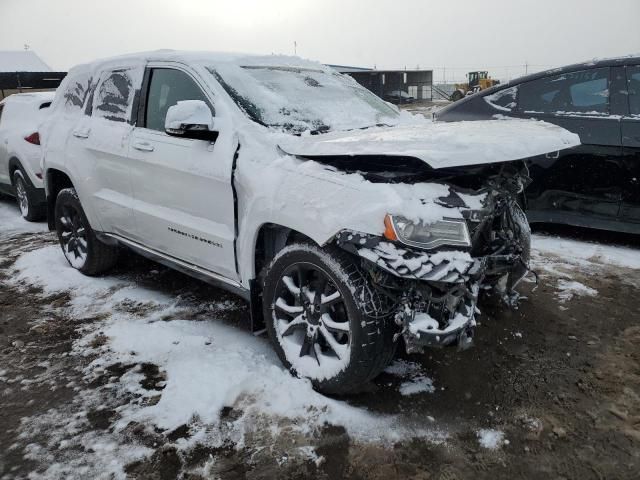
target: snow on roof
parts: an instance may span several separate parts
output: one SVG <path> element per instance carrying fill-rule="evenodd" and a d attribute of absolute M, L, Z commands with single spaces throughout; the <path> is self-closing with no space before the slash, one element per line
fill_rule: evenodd
<path fill-rule="evenodd" d="M 327 64 L 325 65 L 341 73 L 348 73 L 365 72 L 369 72 L 373 71 L 373 69 L 365 67 L 346 66 L 342 65 L 332 64 Z"/>
<path fill-rule="evenodd" d="M 114 66 L 123 66 L 143 59 L 147 61 L 171 61 L 196 63 L 211 66 L 222 64 L 233 64 L 245 66 L 275 66 L 305 68 L 314 68 L 320 70 L 329 71 L 328 67 L 318 62 L 294 56 L 280 55 L 261 55 L 245 53 L 202 51 L 181 51 L 165 49 L 155 51 L 141 52 L 100 59 L 84 64 L 75 66 L 69 73 L 78 73 L 82 71 L 93 71 Z"/>
<path fill-rule="evenodd" d="M 36 53 L 32 51 L 0 51 L 0 72 L 6 73 L 9 72 L 49 72 L 53 70 L 50 67 L 40 59 Z"/>

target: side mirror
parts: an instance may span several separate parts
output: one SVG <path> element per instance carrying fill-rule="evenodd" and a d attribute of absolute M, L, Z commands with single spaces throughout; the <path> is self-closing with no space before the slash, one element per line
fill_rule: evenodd
<path fill-rule="evenodd" d="M 186 138 L 199 139 L 213 141 L 217 138 L 218 132 L 214 130 L 214 119 L 210 109 L 204 101 L 198 100 L 186 100 L 179 102 L 168 109 L 165 121 L 165 131 L 168 135 Z"/>

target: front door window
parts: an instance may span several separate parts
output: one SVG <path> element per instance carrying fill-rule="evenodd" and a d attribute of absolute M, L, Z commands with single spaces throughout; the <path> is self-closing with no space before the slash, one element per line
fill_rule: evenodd
<path fill-rule="evenodd" d="M 200 88 L 190 76 L 179 70 L 163 68 L 156 68 L 151 71 L 148 96 L 147 98 L 145 116 L 144 120 L 146 128 L 164 132 L 166 114 L 170 107 L 176 105 L 179 101 L 190 100 L 201 100 L 208 104 L 209 102 Z"/>

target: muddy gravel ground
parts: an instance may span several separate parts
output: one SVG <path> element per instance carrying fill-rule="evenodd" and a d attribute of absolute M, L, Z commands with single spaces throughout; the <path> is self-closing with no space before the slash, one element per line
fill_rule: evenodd
<path fill-rule="evenodd" d="M 273 436 L 273 418 L 255 420 L 259 425 L 240 443 L 224 436 L 224 425 L 232 425 L 243 413 L 233 404 L 220 411 L 221 422 L 209 428 L 220 430 L 223 441 L 214 445 L 191 438 L 195 427 L 188 423 L 170 431 L 133 421 L 124 426 L 118 423 L 123 407 L 133 402 L 157 403 L 162 396 L 167 373 L 153 363 L 113 363 L 105 365 L 100 375 L 87 376 L 86 368 L 110 342 L 108 336 L 100 335 L 99 326 L 109 313 L 83 315 L 70 307 L 74 291 L 47 293 L 40 285 L 14 281 L 13 265 L 23 255 L 56 243 L 49 232 L 28 232 L 15 229 L 0 234 L 0 479 L 27 478 L 95 478 L 186 479 L 209 478 L 234 479 L 288 478 L 415 479 L 640 479 L 640 270 L 594 261 L 566 264 L 561 257 L 536 252 L 534 263 L 540 274 L 540 283 L 526 282 L 520 290 L 529 297 L 514 312 L 490 301 L 484 301 L 474 348 L 460 353 L 454 349 L 433 350 L 421 355 L 401 356 L 395 365 L 421 369 L 435 386 L 410 395 L 400 389 L 405 377 L 385 372 L 362 394 L 339 401 L 377 415 L 397 415 L 441 434 L 428 439 L 407 435 L 390 442 L 368 441 L 352 437 L 342 425 L 328 424 L 302 432 L 280 424 Z M 232 306 L 216 314 L 216 319 L 249 336 L 247 307 L 234 297 L 128 253 L 112 274 L 201 306 L 213 300 Z M 96 472 L 95 467 L 104 456 L 100 448 L 105 438 L 125 449 L 145 451 L 138 459 L 124 464 L 121 473 Z M 132 371 L 138 372 L 140 387 L 153 393 L 144 397 L 118 389 L 118 384 Z M 560 281 L 568 278 L 583 285 L 590 294 L 561 290 Z M 193 309 L 193 322 L 212 322 L 211 314 L 205 309 Z M 83 355 L 74 344 L 93 330 L 90 348 Z M 78 436 L 101 438 L 95 447 L 71 441 Z M 140 304 L 123 307 L 126 315 L 139 315 Z M 100 406 L 84 401 L 89 397 L 100 399 Z"/>

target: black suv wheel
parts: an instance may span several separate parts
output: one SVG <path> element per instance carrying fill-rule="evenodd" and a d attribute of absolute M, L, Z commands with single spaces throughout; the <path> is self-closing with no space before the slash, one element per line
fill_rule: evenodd
<path fill-rule="evenodd" d="M 298 376 L 310 379 L 317 390 L 330 394 L 343 394 L 358 391 L 367 382 L 379 374 L 390 361 L 394 350 L 392 318 L 375 318 L 365 313 L 374 302 L 375 293 L 371 289 L 365 275 L 347 253 L 335 248 L 325 249 L 306 244 L 294 244 L 284 248 L 275 258 L 266 272 L 263 295 L 264 316 L 270 338 L 279 357 L 285 366 Z"/>
<path fill-rule="evenodd" d="M 97 238 L 88 221 L 75 190 L 71 187 L 60 191 L 56 199 L 55 210 L 55 225 L 58 238 L 64 254 L 70 265 L 86 275 L 97 275 L 111 268 L 117 262 L 118 248 L 106 245 Z"/>

